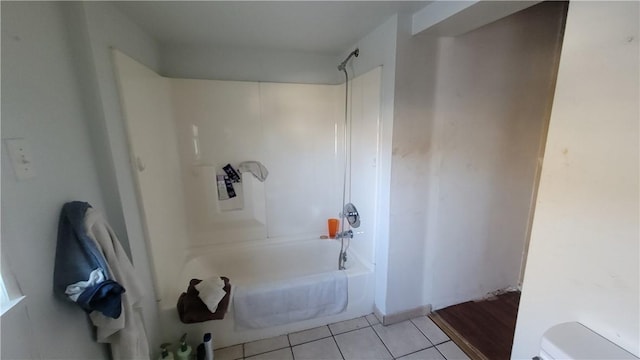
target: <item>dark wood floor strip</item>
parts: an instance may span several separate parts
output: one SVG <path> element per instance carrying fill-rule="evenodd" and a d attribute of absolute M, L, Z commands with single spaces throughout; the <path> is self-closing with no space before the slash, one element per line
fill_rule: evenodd
<path fill-rule="evenodd" d="M 436 311 L 435 315 L 444 327 L 448 327 L 460 337 L 463 343 L 467 343 L 486 359 L 496 360 L 509 359 L 513 340 L 520 296 L 520 292 L 509 292 L 493 298 L 480 301 L 471 301 L 455 305 Z M 469 354 L 472 359 L 476 357 Z"/>
<path fill-rule="evenodd" d="M 489 360 L 477 349 L 465 339 L 449 324 L 436 313 L 432 313 L 428 315 L 434 323 L 462 350 L 470 359 L 475 360 Z"/>

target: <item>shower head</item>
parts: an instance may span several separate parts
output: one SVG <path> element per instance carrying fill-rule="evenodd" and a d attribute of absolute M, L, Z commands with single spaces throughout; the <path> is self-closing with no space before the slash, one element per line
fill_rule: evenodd
<path fill-rule="evenodd" d="M 345 60 L 338 65 L 338 70 L 340 71 L 344 71 L 347 63 L 353 56 L 358 57 L 359 55 L 359 50 L 357 47 L 355 50 L 351 52 Z"/>

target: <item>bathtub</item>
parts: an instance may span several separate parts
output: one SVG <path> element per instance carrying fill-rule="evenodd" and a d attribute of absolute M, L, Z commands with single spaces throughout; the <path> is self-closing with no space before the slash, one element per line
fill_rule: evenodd
<path fill-rule="evenodd" d="M 236 330 L 234 322 L 233 300 L 224 319 L 194 324 L 182 324 L 178 317 L 176 307 L 178 296 L 187 289 L 190 278 L 207 278 L 213 275 L 222 275 L 230 278 L 232 286 L 250 287 L 257 284 L 276 284 L 281 281 L 337 270 L 340 242 L 335 240 L 307 239 L 306 240 L 284 241 L 263 240 L 238 244 L 211 246 L 197 249 L 188 257 L 178 277 L 174 295 L 160 301 L 161 322 L 163 330 L 163 341 L 175 343 L 182 333 L 187 332 L 189 341 L 194 345 L 201 342 L 202 334 L 209 332 L 213 333 L 215 347 L 219 348 L 311 328 L 368 314 L 373 311 L 374 293 L 373 266 L 359 259 L 357 255 L 349 251 L 345 271 L 348 281 L 348 304 L 346 310 L 339 314 L 261 329 Z"/>

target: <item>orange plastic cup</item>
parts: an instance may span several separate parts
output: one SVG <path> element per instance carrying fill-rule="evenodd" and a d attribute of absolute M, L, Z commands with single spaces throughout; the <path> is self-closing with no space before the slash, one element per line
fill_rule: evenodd
<path fill-rule="evenodd" d="M 339 223 L 339 219 L 331 218 L 332 219 L 328 219 L 328 229 L 329 237 L 331 238 L 335 238 L 338 230 Z"/>

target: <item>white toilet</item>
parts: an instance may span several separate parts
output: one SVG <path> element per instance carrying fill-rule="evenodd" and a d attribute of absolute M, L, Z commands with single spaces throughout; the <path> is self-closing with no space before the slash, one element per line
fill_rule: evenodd
<path fill-rule="evenodd" d="M 542 339 L 540 352 L 538 357 L 534 358 L 545 360 L 574 359 L 615 360 L 639 359 L 638 358 L 596 333 L 579 323 L 574 322 L 560 324 L 552 327 L 546 331 Z"/>

